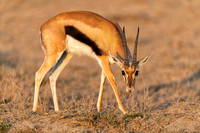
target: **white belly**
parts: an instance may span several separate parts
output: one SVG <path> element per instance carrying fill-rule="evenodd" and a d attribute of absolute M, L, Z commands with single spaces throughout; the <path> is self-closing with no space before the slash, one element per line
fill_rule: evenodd
<path fill-rule="evenodd" d="M 79 41 L 68 35 L 65 37 L 67 38 L 66 43 L 66 47 L 67 51 L 75 55 L 86 55 L 93 58 L 94 59 L 95 59 L 99 60 L 96 55 L 94 51 L 93 51 L 91 47 Z M 108 57 L 110 64 L 117 63 L 111 58 L 113 57 L 108 56 Z"/>
<path fill-rule="evenodd" d="M 79 41 L 68 35 L 65 37 L 67 38 L 66 43 L 66 48 L 68 51 L 69 52 L 73 54 L 80 55 L 85 55 L 89 56 L 93 58 L 95 57 L 95 53 L 93 52 L 92 48 L 85 44 Z"/>

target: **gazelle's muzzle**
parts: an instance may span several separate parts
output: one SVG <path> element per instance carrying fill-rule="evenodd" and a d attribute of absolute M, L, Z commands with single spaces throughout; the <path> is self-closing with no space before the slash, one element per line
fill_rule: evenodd
<path fill-rule="evenodd" d="M 134 91 L 135 89 L 135 78 L 134 80 L 127 83 L 126 87 L 126 91 L 130 93 Z"/>

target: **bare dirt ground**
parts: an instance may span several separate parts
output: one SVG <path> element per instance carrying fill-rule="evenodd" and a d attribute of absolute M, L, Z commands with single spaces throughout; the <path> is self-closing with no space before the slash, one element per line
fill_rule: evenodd
<path fill-rule="evenodd" d="M 154 0 L 143 0 L 139 1 L 135 0 L 96 1 L 92 0 L 54 0 L 50 1 L 46 0 L 36 0 L 32 1 L 24 0 L 17 0 L 13 1 L 1 0 L 0 3 L 0 131 L 3 132 L 200 132 L 200 26 L 200 2 L 196 0 L 162 0 L 158 1 Z M 126 26 L 127 37 L 128 45 L 132 50 L 138 25 L 140 27 L 139 52 L 139 57 L 142 58 L 152 50 L 154 53 L 150 61 L 141 68 L 139 76 L 136 80 L 136 89 L 134 93 L 130 94 L 126 92 L 120 70 L 117 66 L 113 65 L 112 67 L 118 86 L 118 90 L 124 105 L 129 112 L 126 116 L 118 108 L 114 94 L 108 82 L 106 82 L 103 99 L 103 108 L 100 114 L 97 112 L 96 107 L 100 81 L 100 75 L 101 71 L 97 62 L 87 57 L 74 57 L 69 64 L 64 70 L 57 81 L 57 91 L 59 102 L 60 112 L 56 114 L 53 110 L 53 103 L 49 83 L 47 75 L 40 89 L 39 105 L 37 113 L 32 113 L 32 109 L 34 90 L 34 74 L 43 62 L 44 57 L 39 40 L 39 29 L 41 24 L 49 18 L 59 13 L 74 10 L 83 10 L 92 11 L 102 15 L 109 19 L 117 20 L 121 26 Z"/>

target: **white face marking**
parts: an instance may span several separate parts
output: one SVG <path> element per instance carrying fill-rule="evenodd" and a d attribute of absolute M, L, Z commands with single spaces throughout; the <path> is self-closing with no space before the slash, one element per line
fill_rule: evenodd
<path fill-rule="evenodd" d="M 68 35 L 65 37 L 67 38 L 66 43 L 66 48 L 70 53 L 78 55 L 86 55 L 93 58 L 96 56 L 94 56 L 95 54 L 92 49 L 92 48 L 81 42 Z"/>
<path fill-rule="evenodd" d="M 116 60 L 115 62 L 111 56 L 109 56 L 109 60 L 110 64 L 112 64 L 116 63 Z"/>

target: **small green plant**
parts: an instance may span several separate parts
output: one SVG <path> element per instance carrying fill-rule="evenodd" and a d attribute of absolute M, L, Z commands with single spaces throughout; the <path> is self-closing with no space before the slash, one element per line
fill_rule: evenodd
<path fill-rule="evenodd" d="M 140 113 L 136 113 L 134 114 L 128 114 L 124 116 L 124 119 L 129 118 L 133 119 L 139 117 L 143 118 L 144 116 L 144 114 Z"/>
<path fill-rule="evenodd" d="M 5 133 L 8 132 L 12 125 L 8 119 L 3 119 L 3 120 L 0 124 L 0 131 L 1 133 Z"/>

